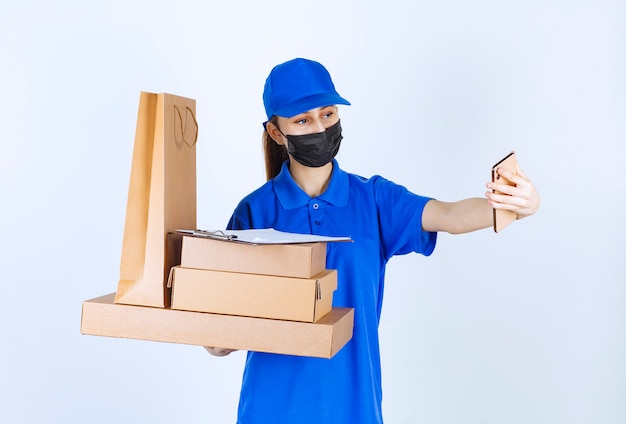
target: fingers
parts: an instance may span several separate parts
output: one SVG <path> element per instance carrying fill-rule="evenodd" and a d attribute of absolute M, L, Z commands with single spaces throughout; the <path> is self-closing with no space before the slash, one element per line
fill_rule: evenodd
<path fill-rule="evenodd" d="M 535 187 L 517 162 L 515 172 L 511 172 L 503 167 L 499 167 L 495 172 L 503 178 L 495 180 L 499 182 L 491 182 L 487 183 L 487 188 L 492 191 L 485 192 L 488 201 L 492 208 L 497 209 L 514 211 L 517 215 L 519 219 L 534 214 L 538 210 L 540 203 L 540 197 Z"/>
<path fill-rule="evenodd" d="M 522 218 L 534 214 L 537 210 L 540 203 L 540 198 L 536 189 L 532 183 L 518 167 L 520 173 L 516 175 L 500 167 L 496 172 L 516 185 L 511 185 L 489 182 L 486 186 L 492 190 L 485 194 L 491 206 L 495 209 L 511 210 L 518 214 L 518 218 Z"/>
<path fill-rule="evenodd" d="M 515 176 L 516 175 L 503 168 L 498 168 L 497 173 L 504 178 L 500 179 L 496 179 L 496 181 L 503 181 L 501 182 L 488 182 L 486 187 L 495 192 L 494 195 L 505 195 L 512 196 L 517 192 L 517 188 L 520 184 L 523 185 L 523 181 Z M 490 198 L 493 196 L 486 196 Z M 500 201 L 502 200 L 502 196 Z"/>
<path fill-rule="evenodd" d="M 221 357 L 226 356 L 235 351 L 234 349 L 230 349 L 215 347 L 204 346 L 207 351 L 212 355 L 217 357 Z"/>
<path fill-rule="evenodd" d="M 505 179 L 516 185 L 523 182 L 527 179 L 519 166 L 517 164 L 516 173 L 514 173 L 503 167 L 499 167 L 496 172 Z"/>
<path fill-rule="evenodd" d="M 509 194 L 502 194 L 494 193 L 491 191 L 487 191 L 485 195 L 490 204 L 494 209 L 498 209 L 516 211 L 526 207 L 526 198 Z"/>
<path fill-rule="evenodd" d="M 506 169 L 501 167 L 497 169 L 497 173 L 511 183 L 502 183 L 496 182 L 488 183 L 487 187 L 491 189 L 510 196 L 515 196 L 526 197 L 534 188 L 529 180 L 523 172 L 521 168 L 517 165 L 516 174 Z"/>

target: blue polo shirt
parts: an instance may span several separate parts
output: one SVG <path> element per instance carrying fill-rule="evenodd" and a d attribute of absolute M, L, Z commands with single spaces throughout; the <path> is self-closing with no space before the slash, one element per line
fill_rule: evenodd
<path fill-rule="evenodd" d="M 288 161 L 283 164 L 280 174 L 243 199 L 234 212 L 228 225 L 230 229 L 274 228 L 281 231 L 332 236 L 350 236 L 354 243 L 328 243 L 326 269 L 338 269 L 338 286 L 333 299 L 333 306 L 355 308 L 354 337 L 331 359 L 248 352 L 243 378 L 238 415 L 238 424 L 316 423 L 351 424 L 382 423 L 382 394 L 378 329 L 383 297 L 385 266 L 392 256 L 415 252 L 430 256 L 436 244 L 436 233 L 422 231 L 422 211 L 429 198 L 411 193 L 405 188 L 379 176 L 365 178 L 342 171 L 334 159 L 331 178 L 327 190 L 320 196 L 311 198 L 297 186 L 288 169 Z"/>

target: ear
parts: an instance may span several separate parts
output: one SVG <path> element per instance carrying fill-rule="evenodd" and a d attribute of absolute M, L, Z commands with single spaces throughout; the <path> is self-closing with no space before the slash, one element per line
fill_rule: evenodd
<path fill-rule="evenodd" d="M 271 122 L 267 122 L 266 127 L 266 129 L 269 135 L 277 144 L 281 145 L 285 145 L 286 141 L 285 138 L 276 125 Z"/>

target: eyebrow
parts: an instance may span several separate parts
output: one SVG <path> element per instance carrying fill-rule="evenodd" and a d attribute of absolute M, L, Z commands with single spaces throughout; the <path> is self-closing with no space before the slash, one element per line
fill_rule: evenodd
<path fill-rule="evenodd" d="M 309 111 L 306 111 L 297 115 L 291 117 L 286 119 L 292 119 L 297 120 L 303 118 L 301 117 L 306 117 L 310 112 L 311 114 L 311 110 L 307 110 Z M 331 105 L 323 106 L 315 109 L 320 109 L 320 111 L 322 111 L 328 108 L 334 108 L 337 106 L 333 104 Z"/>

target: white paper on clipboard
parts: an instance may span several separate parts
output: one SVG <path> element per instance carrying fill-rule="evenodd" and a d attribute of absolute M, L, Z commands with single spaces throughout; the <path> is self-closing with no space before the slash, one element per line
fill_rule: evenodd
<path fill-rule="evenodd" d="M 325 236 L 285 232 L 279 231 L 272 228 L 264 229 L 234 230 L 217 230 L 213 231 L 199 230 L 176 230 L 177 233 L 187 234 L 194 236 L 233 241 L 254 244 L 289 244 L 302 243 L 325 242 L 350 242 L 353 240 L 349 237 L 341 237 Z"/>

